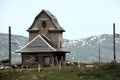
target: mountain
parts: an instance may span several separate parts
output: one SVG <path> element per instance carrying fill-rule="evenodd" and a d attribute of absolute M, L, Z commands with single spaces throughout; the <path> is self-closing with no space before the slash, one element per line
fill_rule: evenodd
<path fill-rule="evenodd" d="M 15 53 L 14 54 L 15 50 L 21 49 L 20 48 L 25 45 L 28 41 L 28 38 L 27 38 L 23 36 L 15 35 L 11 35 L 11 44 L 12 42 L 11 47 L 11 52 L 12 56 L 10 57 L 12 57 L 12 61 L 16 61 L 19 62 L 21 58 L 21 55 L 18 53 L 19 54 Z M 9 37 L 8 39 L 8 34 L 2 33 L 0 33 L 0 60 L 4 59 L 8 59 L 9 55 L 8 56 L 9 52 L 8 50 L 9 48 L 8 45 L 9 47 L 8 43 L 10 43 L 8 41 Z"/>
<path fill-rule="evenodd" d="M 69 49 L 71 53 L 69 54 L 67 54 L 67 59 L 69 60 L 76 61 L 80 60 L 81 61 L 99 61 L 99 47 L 100 49 L 100 57 L 101 61 L 112 61 L 113 59 L 113 36 L 108 34 L 101 34 L 103 35 L 96 36 L 86 37 L 88 38 L 77 40 L 69 40 L 65 39 L 64 42 L 64 49 L 65 47 L 68 51 Z M 120 60 L 120 37 L 115 36 L 117 37 L 116 40 L 116 57 L 119 62 Z M 100 44 L 100 48 L 99 46 Z"/>
<path fill-rule="evenodd" d="M 66 54 L 67 60 L 68 61 L 79 61 L 77 60 L 84 61 L 98 61 L 99 59 L 99 47 L 100 49 L 100 57 L 101 61 L 112 61 L 113 59 L 113 36 L 108 34 L 102 34 L 104 35 L 95 36 L 91 36 L 83 39 L 77 40 L 72 40 L 64 39 L 63 44 L 63 46 L 65 49 L 70 51 L 71 52 Z M 18 53 L 14 53 L 16 49 L 17 50 L 19 49 L 23 46 L 28 43 L 28 38 L 23 36 L 16 35 L 12 35 L 11 40 L 12 38 L 12 61 L 20 61 L 21 59 L 21 55 Z M 8 34 L 0 33 L 0 60 L 5 59 L 9 58 L 8 57 Z M 118 38 L 120 37 L 116 38 L 116 52 L 117 60 L 120 61 L 120 38 Z M 99 46 L 100 43 L 100 48 Z"/>

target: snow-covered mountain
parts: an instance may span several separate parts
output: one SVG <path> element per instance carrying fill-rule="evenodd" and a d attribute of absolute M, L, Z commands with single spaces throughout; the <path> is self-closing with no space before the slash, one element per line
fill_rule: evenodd
<path fill-rule="evenodd" d="M 64 48 L 70 51 L 72 53 L 67 54 L 67 60 L 72 61 L 70 60 L 75 61 L 79 61 L 77 60 L 84 61 L 99 61 L 99 47 L 100 49 L 100 57 L 101 61 L 112 61 L 113 59 L 113 37 L 112 35 L 104 34 L 102 35 L 96 36 L 92 36 L 84 39 L 76 40 L 70 40 L 64 39 Z M 116 54 L 117 60 L 119 60 L 120 62 L 120 39 L 118 36 L 116 39 Z"/>
<path fill-rule="evenodd" d="M 101 61 L 112 61 L 113 59 L 113 36 L 108 34 L 102 34 L 104 35 L 94 36 L 88 37 L 83 39 L 77 40 L 72 40 L 64 39 L 63 43 L 63 47 L 67 50 L 71 52 L 69 54 L 68 52 L 66 56 L 67 61 L 79 61 L 77 60 L 84 61 L 98 61 L 99 59 L 99 43 L 100 45 L 100 55 Z M 20 60 L 20 55 L 15 53 L 14 54 L 15 50 L 19 49 L 23 46 L 28 42 L 28 38 L 24 37 L 25 36 L 12 35 L 12 43 L 13 41 L 12 48 L 12 60 L 15 61 Z M 3 59 L 4 59 L 8 58 L 8 35 L 6 34 L 0 33 L 0 60 Z M 116 56 L 117 60 L 119 60 L 120 62 L 120 39 L 118 36 L 116 39 Z"/>

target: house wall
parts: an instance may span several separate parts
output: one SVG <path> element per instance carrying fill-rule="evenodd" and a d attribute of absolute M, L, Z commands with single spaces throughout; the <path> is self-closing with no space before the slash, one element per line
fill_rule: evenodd
<path fill-rule="evenodd" d="M 47 53 L 29 53 L 31 54 L 27 53 L 28 54 L 24 53 L 22 55 L 22 64 L 25 65 L 26 65 L 30 67 L 37 67 L 38 65 L 39 64 L 44 67 L 49 66 L 57 66 L 59 64 L 60 60 L 62 64 L 60 65 L 64 65 L 65 61 L 65 54 L 59 55 L 61 54 L 57 55 L 59 54 Z"/>
<path fill-rule="evenodd" d="M 37 31 L 29 32 L 29 41 L 30 41 L 36 37 L 38 35 L 44 35 L 48 38 L 49 38 L 50 41 L 57 45 L 58 48 L 62 48 L 62 36 L 63 38 L 62 34 L 63 35 L 61 31 L 57 30 L 56 26 L 53 24 L 53 22 L 49 16 L 45 13 L 41 13 L 41 15 L 37 16 L 39 17 L 35 19 L 35 22 L 32 28 L 34 31 L 34 29 L 38 29 L 40 31 Z M 44 29 L 42 26 L 42 21 L 45 21 L 46 22 L 46 26 Z"/>
<path fill-rule="evenodd" d="M 48 38 L 57 45 L 58 48 L 62 48 L 62 39 L 63 41 L 62 37 L 62 33 L 60 32 L 49 32 L 49 34 Z"/>
<path fill-rule="evenodd" d="M 38 34 L 39 33 L 34 32 L 30 32 L 29 35 L 29 41 L 30 41 L 35 38 Z"/>

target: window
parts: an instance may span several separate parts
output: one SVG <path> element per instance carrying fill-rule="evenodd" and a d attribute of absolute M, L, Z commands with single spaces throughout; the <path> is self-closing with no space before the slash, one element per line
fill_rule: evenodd
<path fill-rule="evenodd" d="M 42 21 L 42 27 L 45 28 L 46 28 L 46 22 L 44 21 Z"/>

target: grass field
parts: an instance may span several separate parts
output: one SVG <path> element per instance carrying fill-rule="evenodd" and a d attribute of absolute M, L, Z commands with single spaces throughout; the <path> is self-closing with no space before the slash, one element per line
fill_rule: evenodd
<path fill-rule="evenodd" d="M 60 69 L 57 67 L 53 67 L 43 68 L 39 73 L 37 69 L 28 69 L 22 71 L 22 73 L 20 69 L 6 70 L 0 70 L 0 80 L 120 80 L 120 64 L 115 64 L 117 65 L 110 63 L 109 64 L 99 65 L 92 67 L 82 67 L 78 69 L 77 66 L 70 66 L 64 67 L 61 69 Z"/>

